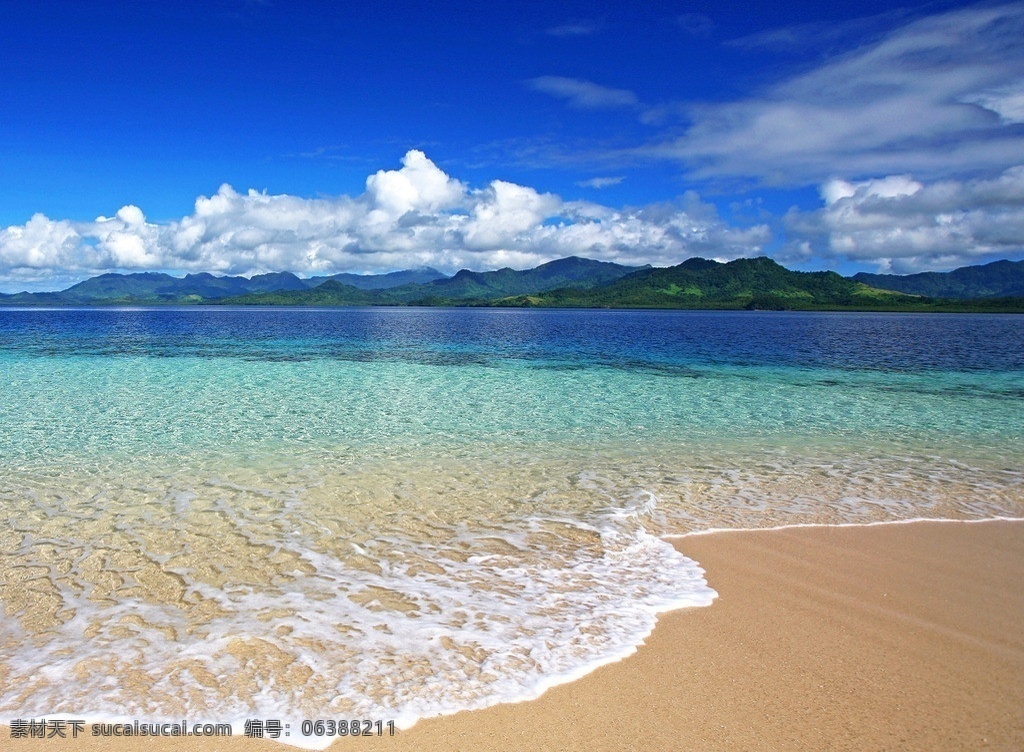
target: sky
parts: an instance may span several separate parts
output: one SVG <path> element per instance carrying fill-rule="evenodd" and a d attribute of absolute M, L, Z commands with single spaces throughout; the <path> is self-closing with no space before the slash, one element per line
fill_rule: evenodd
<path fill-rule="evenodd" d="M 0 291 L 55 290 L 104 272 L 164 271 L 246 275 L 286 270 L 305 276 L 342 272 L 377 273 L 429 265 L 443 271 L 526 268 L 569 255 L 633 264 L 673 265 L 696 255 L 722 261 L 765 254 L 792 269 L 912 273 L 1024 257 L 1024 3 L 859 2 L 645 2 L 638 0 L 341 3 L 298 0 L 0 1 Z"/>

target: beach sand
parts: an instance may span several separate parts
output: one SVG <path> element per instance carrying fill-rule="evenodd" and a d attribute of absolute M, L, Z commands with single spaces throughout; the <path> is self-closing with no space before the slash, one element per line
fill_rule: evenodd
<path fill-rule="evenodd" d="M 633 657 L 602 668 L 573 683 L 555 687 L 537 700 L 425 720 L 393 737 L 340 739 L 330 749 L 445 750 L 589 750 L 1024 750 L 1024 522 L 993 521 L 981 523 L 922 522 L 877 526 L 718 533 L 675 540 L 678 549 L 701 563 L 720 597 L 713 606 L 663 614 L 654 632 Z M 285 750 L 277 743 L 245 739 L 140 739 L 12 740 L 6 728 L 0 730 L 0 748 L 13 750 Z"/>

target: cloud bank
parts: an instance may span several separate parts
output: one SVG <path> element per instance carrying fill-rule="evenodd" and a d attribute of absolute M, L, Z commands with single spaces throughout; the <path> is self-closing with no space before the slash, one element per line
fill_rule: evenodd
<path fill-rule="evenodd" d="M 225 184 L 212 196 L 199 196 L 190 215 L 169 223 L 149 223 L 140 207 L 125 205 L 112 216 L 81 223 L 35 214 L 27 223 L 0 229 L 0 287 L 6 291 L 55 289 L 101 272 L 155 270 L 247 275 L 285 269 L 305 276 L 345 271 L 378 272 L 428 265 L 451 272 L 461 269 L 525 268 L 570 255 L 634 264 L 672 265 L 696 254 L 723 260 L 760 254 L 772 237 L 769 226 L 735 227 L 722 220 L 714 207 L 689 191 L 676 201 L 629 209 L 616 209 L 590 202 L 574 201 L 497 179 L 482 188 L 472 188 L 446 174 L 421 151 L 407 152 L 399 170 L 381 170 L 367 178 L 365 192 L 355 197 L 311 198 L 255 192 L 240 193 Z"/>
<path fill-rule="evenodd" d="M 784 220 L 791 243 L 779 256 L 780 260 L 799 261 L 812 257 L 867 262 L 884 272 L 904 273 L 964 266 L 992 256 L 1013 257 L 1024 254 L 1024 165 L 1011 168 L 994 178 L 963 181 L 937 181 L 926 185 L 905 174 L 857 182 L 834 179 L 820 188 L 825 207 L 813 212 L 790 211 Z"/>

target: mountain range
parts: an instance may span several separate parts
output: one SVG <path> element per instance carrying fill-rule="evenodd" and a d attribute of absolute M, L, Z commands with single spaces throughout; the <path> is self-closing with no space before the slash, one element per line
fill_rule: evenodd
<path fill-rule="evenodd" d="M 62 304 L 77 305 L 126 303 L 131 304 L 150 303 L 155 304 L 199 302 L 255 293 L 308 290 L 332 280 L 364 290 L 380 289 L 447 279 L 445 275 L 435 269 L 425 267 L 377 275 L 360 275 L 347 273 L 303 279 L 290 272 L 266 273 L 247 278 L 240 276 L 217 276 L 207 273 L 188 274 L 182 279 L 165 273 L 147 272 L 126 274 L 106 273 L 83 281 L 59 292 L 0 294 L 0 304 Z"/>
<path fill-rule="evenodd" d="M 841 310 L 1024 310 L 1024 261 L 1002 261 L 940 273 L 931 272 L 906 276 L 859 274 L 846 278 L 834 272 L 796 272 L 785 268 L 765 256 L 722 263 L 694 257 L 670 268 L 636 267 L 569 256 L 528 270 L 501 269 L 485 272 L 463 270 L 450 277 L 430 267 L 378 275 L 341 274 L 303 279 L 289 272 L 261 274 L 250 278 L 202 273 L 176 277 L 165 273 L 102 274 L 58 292 L 0 294 L 0 305 L 186 305 L 190 304 L 328 306 L 375 305 L 462 305 L 578 307 Z"/>

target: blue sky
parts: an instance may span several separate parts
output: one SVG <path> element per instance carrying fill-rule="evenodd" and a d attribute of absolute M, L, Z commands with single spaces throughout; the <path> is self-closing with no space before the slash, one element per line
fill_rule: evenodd
<path fill-rule="evenodd" d="M 580 2 L 557 3 L 403 2 L 361 5 L 270 0 L 212 0 L 174 3 L 54 2 L 0 4 L 0 291 L 57 289 L 102 271 L 201 271 L 245 275 L 284 268 L 306 276 L 340 271 L 379 272 L 428 264 L 447 271 L 529 266 L 572 254 L 627 263 L 673 264 L 695 255 L 723 260 L 766 253 L 792 268 L 913 272 L 1024 256 L 1024 3 L 918 3 L 894 9 L 883 3 Z"/>

